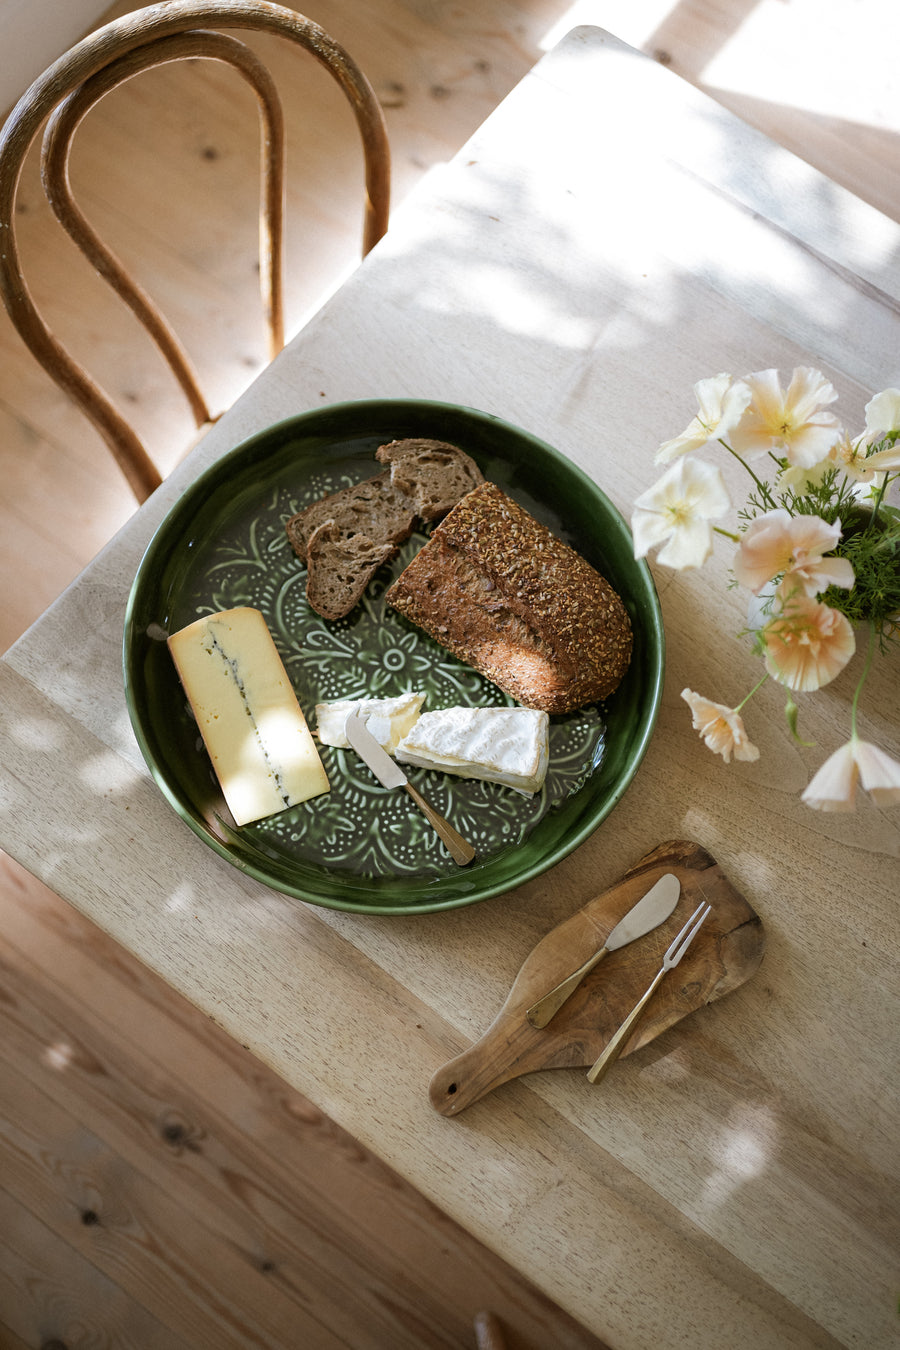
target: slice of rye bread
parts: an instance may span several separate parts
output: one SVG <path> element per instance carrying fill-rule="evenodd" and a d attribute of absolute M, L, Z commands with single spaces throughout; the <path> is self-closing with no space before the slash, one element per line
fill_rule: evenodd
<path fill-rule="evenodd" d="M 608 697 L 619 684 L 631 660 L 632 629 L 621 598 L 592 566 L 492 483 L 486 483 L 467 494 L 434 531 L 432 537 L 386 592 L 387 603 L 521 704 L 554 714 L 567 712 Z"/>
<path fill-rule="evenodd" d="M 390 466 L 382 473 L 323 497 L 290 518 L 284 527 L 293 550 L 308 566 L 307 597 L 313 608 L 325 618 L 343 618 L 357 603 L 380 563 L 370 561 L 381 551 L 383 562 L 394 555 L 397 546 L 411 536 L 418 522 L 430 522 L 445 514 L 471 487 L 484 480 L 475 462 L 461 449 L 448 443 L 412 437 L 382 445 L 376 452 L 376 458 Z M 319 537 L 317 548 L 311 547 L 314 534 L 327 524 L 331 528 Z"/>
<path fill-rule="evenodd" d="M 416 511 L 408 493 L 392 486 L 390 472 L 386 471 L 371 478 L 323 497 L 290 518 L 285 527 L 291 546 L 300 559 L 307 562 L 308 541 L 315 530 L 327 521 L 332 522 L 339 531 L 349 539 L 358 533 L 369 542 L 397 545 L 410 537 L 416 525 Z"/>
<path fill-rule="evenodd" d="M 462 450 L 451 444 L 430 439 L 408 438 L 382 445 L 376 452 L 377 461 L 390 466 L 391 484 L 408 494 L 414 502 L 417 515 L 425 522 L 431 522 L 443 516 L 469 491 L 484 481 L 482 473 L 475 462 Z"/>
<path fill-rule="evenodd" d="M 334 620 L 344 617 L 358 602 L 379 566 L 396 553 L 396 546 L 389 542 L 375 541 L 358 531 L 349 534 L 341 529 L 330 519 L 315 528 L 307 542 L 308 577 L 307 582 L 307 599 L 314 610 L 322 617 Z"/>

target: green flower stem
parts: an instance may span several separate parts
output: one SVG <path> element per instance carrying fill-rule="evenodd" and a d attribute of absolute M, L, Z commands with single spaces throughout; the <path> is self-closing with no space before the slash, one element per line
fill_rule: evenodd
<path fill-rule="evenodd" d="M 870 520 L 866 530 L 870 531 L 875 527 L 879 511 L 891 478 L 890 472 L 885 472 L 881 479 L 880 484 L 876 491 Z"/>
<path fill-rule="evenodd" d="M 719 437 L 719 442 L 742 466 L 754 481 L 761 496 L 774 509 L 776 504 L 767 484 L 759 478 L 746 461 L 723 439 Z"/>
<path fill-rule="evenodd" d="M 737 706 L 732 710 L 738 713 L 770 677 L 767 671 L 758 682 Z"/>
<path fill-rule="evenodd" d="M 713 531 L 718 534 L 730 540 L 736 544 L 740 542 L 740 536 L 733 532 L 718 526 L 713 526 Z"/>

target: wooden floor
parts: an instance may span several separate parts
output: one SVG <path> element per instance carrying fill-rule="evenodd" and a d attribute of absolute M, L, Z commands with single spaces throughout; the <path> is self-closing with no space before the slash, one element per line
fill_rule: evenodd
<path fill-rule="evenodd" d="M 12 862 L 0 855 L 0 1069 L 4 1118 L 0 1132 L 0 1350 L 53 1346 L 286 1348 L 475 1346 L 472 1318 L 480 1305 L 498 1310 L 513 1346 L 558 1348 L 596 1344 L 326 1119 Z M 394 152 L 396 203 L 428 169 L 452 154 L 541 53 L 543 43 L 579 21 L 596 22 L 661 60 L 880 209 L 900 219 L 900 121 L 892 74 L 900 27 L 895 0 L 496 0 L 323 0 L 306 10 L 357 56 L 384 103 Z M 85 130 L 75 169 L 76 190 L 174 315 L 220 405 L 226 405 L 266 359 L 254 299 L 254 207 L 249 164 L 255 132 L 243 132 L 241 102 L 222 75 L 202 73 L 203 99 L 166 70 L 122 92 L 119 105 Z M 127 519 L 134 503 L 97 436 L 35 366 L 4 317 L 0 322 L 0 651 L 16 639 Z M 60 331 L 134 417 L 165 470 L 179 457 L 190 423 L 147 351 L 131 355 L 131 335 L 90 276 L 81 276 L 49 220 L 30 165 L 20 219 L 23 255 L 42 271 L 38 294 Z M 339 97 L 314 76 L 292 92 L 289 124 L 326 101 L 309 142 L 292 151 L 294 174 L 317 186 L 291 192 L 289 316 L 295 327 L 353 263 L 361 221 L 354 131 Z M 142 151 L 158 144 L 167 169 L 148 173 Z"/>

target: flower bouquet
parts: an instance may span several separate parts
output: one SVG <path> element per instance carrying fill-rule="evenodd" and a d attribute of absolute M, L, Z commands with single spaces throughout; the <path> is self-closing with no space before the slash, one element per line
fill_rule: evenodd
<path fill-rule="evenodd" d="M 724 759 L 755 760 L 760 754 L 749 738 L 740 712 L 760 686 L 771 677 L 787 688 L 786 716 L 791 733 L 798 741 L 796 692 L 815 691 L 833 680 L 856 653 L 856 630 L 867 630 L 865 663 L 850 708 L 850 738 L 823 763 L 801 796 L 808 805 L 823 810 L 852 810 L 859 781 L 879 806 L 900 803 L 900 762 L 857 734 L 857 705 L 875 653 L 885 656 L 900 635 L 900 510 L 888 500 L 900 477 L 900 389 L 887 389 L 867 403 L 865 431 L 851 439 L 829 407 L 838 397 L 832 385 L 816 370 L 800 366 L 785 390 L 775 369 L 734 379 L 726 373 L 702 380 L 694 387 L 700 409 L 683 434 L 660 445 L 656 463 L 672 463 L 659 481 L 636 500 L 632 526 L 636 558 L 658 547 L 657 562 L 679 569 L 702 565 L 711 554 L 714 531 L 734 542 L 733 580 L 749 591 L 747 632 L 766 672 L 736 707 L 721 705 L 687 688 L 682 693 L 704 742 Z M 711 451 L 732 455 L 748 474 L 748 495 L 733 531 L 714 523 L 733 509 L 720 467 L 698 455 Z"/>

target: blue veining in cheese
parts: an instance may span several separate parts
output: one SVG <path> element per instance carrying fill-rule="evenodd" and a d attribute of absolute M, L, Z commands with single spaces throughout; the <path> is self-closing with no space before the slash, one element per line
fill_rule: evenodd
<path fill-rule="evenodd" d="M 328 791 L 330 786 L 314 742 L 262 613 L 246 606 L 203 617 L 168 638 L 168 645 L 228 806 L 238 826 L 256 821 Z"/>

